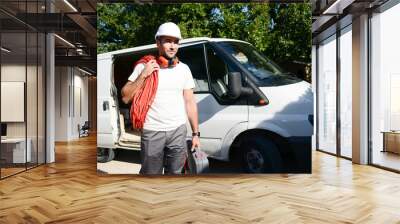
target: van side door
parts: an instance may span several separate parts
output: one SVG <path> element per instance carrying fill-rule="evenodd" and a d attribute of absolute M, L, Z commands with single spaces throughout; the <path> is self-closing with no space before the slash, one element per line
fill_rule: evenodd
<path fill-rule="evenodd" d="M 229 131 L 237 125 L 241 123 L 248 123 L 248 110 L 247 101 L 244 99 L 230 100 L 227 93 L 228 87 L 228 74 L 231 70 L 230 66 L 210 47 L 205 44 L 194 45 L 180 48 L 178 57 L 181 61 L 188 65 L 191 70 L 196 86 L 194 90 L 198 108 L 201 149 L 207 153 L 212 157 L 220 159 L 227 160 L 227 154 L 221 152 L 222 141 Z M 188 126 L 188 135 L 191 134 L 190 126 Z"/>
<path fill-rule="evenodd" d="M 97 62 L 97 127 L 97 146 L 104 148 L 115 148 L 115 144 L 118 140 L 119 133 L 118 122 L 118 106 L 115 100 L 115 87 L 113 81 L 113 60 L 111 55 L 106 55 L 106 57 L 98 57 Z"/>

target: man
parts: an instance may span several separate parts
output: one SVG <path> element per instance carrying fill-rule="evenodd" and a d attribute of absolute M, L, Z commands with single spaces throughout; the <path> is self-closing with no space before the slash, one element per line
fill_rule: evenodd
<path fill-rule="evenodd" d="M 193 94 L 194 82 L 190 69 L 186 64 L 179 62 L 176 56 L 179 46 L 179 40 L 182 39 L 179 27 L 173 23 L 169 22 L 163 24 L 159 27 L 155 37 L 159 55 L 157 60 L 151 60 L 146 63 L 140 63 L 135 66 L 134 70 L 129 79 L 122 89 L 122 99 L 125 104 L 131 103 L 133 98 L 142 91 L 146 81 L 152 75 L 157 74 L 158 82 L 154 98 L 151 103 L 144 120 L 143 128 L 141 132 L 141 157 L 142 163 L 140 174 L 162 174 L 163 168 L 165 168 L 164 173 L 169 174 L 180 174 L 184 165 L 186 158 L 186 123 L 188 118 L 192 129 L 192 149 L 200 146 L 199 136 L 197 107 L 195 99 Z M 161 62 L 166 59 L 168 67 L 160 67 Z"/>

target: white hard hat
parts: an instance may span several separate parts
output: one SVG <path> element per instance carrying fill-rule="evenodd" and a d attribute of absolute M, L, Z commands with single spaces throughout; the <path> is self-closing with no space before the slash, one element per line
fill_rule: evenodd
<path fill-rule="evenodd" d="M 158 30 L 155 36 L 155 38 L 156 40 L 158 36 L 167 36 L 176 37 L 174 38 L 182 39 L 180 30 L 179 28 L 176 24 L 171 22 L 167 22 L 159 26 Z"/>

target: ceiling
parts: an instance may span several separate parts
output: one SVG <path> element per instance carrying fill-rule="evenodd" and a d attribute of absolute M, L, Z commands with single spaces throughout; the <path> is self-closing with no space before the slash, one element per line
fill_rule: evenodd
<path fill-rule="evenodd" d="M 3 47 L 7 41 L 7 48 L 13 50 L 14 54 L 30 54 L 36 46 L 32 43 L 27 45 L 27 53 L 22 50 L 25 46 L 25 35 L 18 35 L 18 33 L 31 32 L 51 32 L 57 34 L 55 38 L 55 44 L 56 66 L 68 65 L 77 66 L 94 74 L 96 73 L 96 34 L 97 36 L 96 26 L 97 21 L 96 8 L 97 0 L 0 0 L 0 16 L 1 28 L 3 35 Z M 28 41 L 32 38 L 28 35 Z"/>
<path fill-rule="evenodd" d="M 389 1 L 387 0 L 311 0 L 312 8 L 312 30 L 313 42 L 316 43 L 321 39 L 323 39 L 328 36 L 336 32 L 336 28 L 340 29 L 347 25 L 351 23 L 353 17 L 357 17 L 361 14 L 366 13 L 375 9 Z"/>

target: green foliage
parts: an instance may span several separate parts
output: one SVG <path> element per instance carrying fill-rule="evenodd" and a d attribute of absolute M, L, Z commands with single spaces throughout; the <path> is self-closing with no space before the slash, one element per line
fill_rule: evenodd
<path fill-rule="evenodd" d="M 298 61 L 310 64 L 311 58 L 311 5 L 307 3 L 297 4 L 271 4 L 249 3 L 221 4 L 214 3 L 210 4 L 191 3 L 181 4 L 146 4 L 142 5 L 134 4 L 115 3 L 113 4 L 98 4 L 98 53 L 108 52 L 110 51 L 154 43 L 154 36 L 159 25 L 168 21 L 174 22 L 180 27 L 183 38 L 200 37 L 230 38 L 243 40 L 249 42 L 273 60 L 279 62 L 289 62 Z"/>
<path fill-rule="evenodd" d="M 272 23 L 272 27 L 270 35 L 271 40 L 274 44 L 269 47 L 267 55 L 272 58 L 276 58 L 287 61 L 292 61 L 311 62 L 311 48 L 311 4 L 272 4 L 271 7 L 270 12 Z"/>

